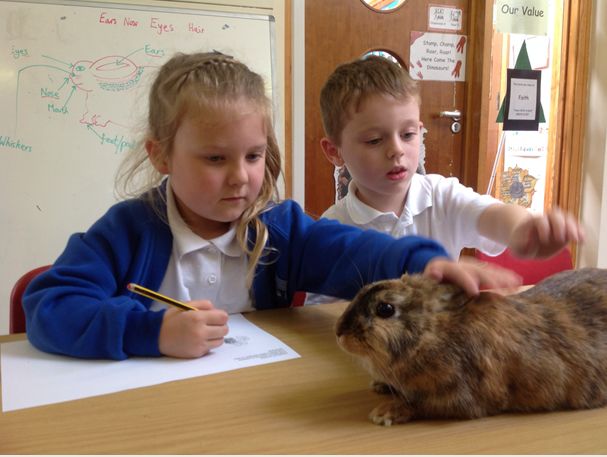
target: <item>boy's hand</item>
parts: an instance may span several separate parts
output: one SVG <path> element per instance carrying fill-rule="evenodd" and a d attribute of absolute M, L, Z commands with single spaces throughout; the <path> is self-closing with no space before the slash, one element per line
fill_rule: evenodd
<path fill-rule="evenodd" d="M 181 358 L 196 358 L 202 356 L 223 343 L 223 338 L 228 332 L 227 322 L 229 317 L 224 310 L 215 309 L 209 300 L 190 301 L 189 305 L 196 307 L 200 311 L 183 311 L 173 308 L 167 309 L 164 315 L 159 336 L 159 349 L 162 354 L 169 356 Z"/>
<path fill-rule="evenodd" d="M 525 219 L 515 227 L 509 241 L 508 247 L 515 256 L 522 258 L 546 258 L 555 254 L 571 242 L 582 242 L 584 238 L 583 230 L 575 218 L 557 208 L 555 208 L 542 215 L 534 215 Z"/>
<path fill-rule="evenodd" d="M 522 282 L 521 277 L 513 271 L 494 265 L 481 262 L 471 257 L 462 257 L 458 262 L 445 258 L 436 258 L 428 262 L 423 273 L 424 276 L 432 278 L 440 282 L 450 282 L 460 286 L 469 296 L 475 296 L 480 293 L 480 289 L 507 288 L 511 288 L 520 286 Z"/>

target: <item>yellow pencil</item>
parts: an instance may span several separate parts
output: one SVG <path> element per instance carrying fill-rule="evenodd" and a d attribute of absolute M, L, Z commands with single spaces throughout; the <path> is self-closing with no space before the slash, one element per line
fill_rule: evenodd
<path fill-rule="evenodd" d="M 138 294 L 158 301 L 178 308 L 185 311 L 197 311 L 197 309 L 191 306 L 177 300 L 173 299 L 134 283 L 130 283 L 127 285 L 127 289 L 133 292 Z"/>

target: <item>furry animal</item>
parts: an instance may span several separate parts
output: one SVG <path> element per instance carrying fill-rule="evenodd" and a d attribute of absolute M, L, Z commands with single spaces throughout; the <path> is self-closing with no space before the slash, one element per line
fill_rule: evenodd
<path fill-rule="evenodd" d="M 446 418 L 471 419 L 511 411 L 527 412 L 601 407 L 607 403 L 607 269 L 587 268 L 561 272 L 516 295 L 506 296 L 484 291 L 478 297 L 470 298 L 456 285 L 440 284 L 418 275 L 404 275 L 401 279 L 380 281 L 363 287 L 337 322 L 336 331 L 339 347 L 358 358 L 373 377 L 375 391 L 391 396 L 370 413 L 373 423 L 384 425 L 403 423 L 415 418 Z"/>

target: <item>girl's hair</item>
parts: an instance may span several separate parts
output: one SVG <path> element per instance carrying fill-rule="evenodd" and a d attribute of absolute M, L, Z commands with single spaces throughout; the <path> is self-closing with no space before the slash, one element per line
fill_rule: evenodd
<path fill-rule="evenodd" d="M 268 235 L 266 227 L 259 218 L 272 199 L 278 198 L 276 183 L 281 170 L 281 158 L 272 123 L 271 102 L 266 94 L 263 78 L 236 59 L 218 52 L 208 53 L 176 54 L 161 67 L 150 90 L 147 133 L 133 153 L 125 157 L 117 175 L 116 190 L 121 197 L 140 197 L 146 199 L 162 219 L 166 221 L 166 215 L 158 207 L 158 194 L 150 191 L 161 183 L 163 177 L 151 164 L 144 146 L 146 140 L 151 139 L 161 145 L 163 155 L 170 156 L 177 129 L 186 113 L 202 114 L 214 110 L 225 108 L 244 99 L 258 106 L 265 118 L 267 137 L 264 179 L 258 198 L 242 215 L 237 226 L 237 239 L 249 257 L 247 276 L 247 286 L 252 284 L 255 268 L 263 254 Z M 254 231 L 254 243 L 250 249 L 248 233 L 249 227 Z"/>
<path fill-rule="evenodd" d="M 329 77 L 321 91 L 320 98 L 321 113 L 323 125 L 326 135 L 337 144 L 341 144 L 341 134 L 351 112 L 357 110 L 361 103 L 368 97 L 372 95 L 389 95 L 395 98 L 405 100 L 412 99 L 421 105 L 421 98 L 417 84 L 409 75 L 406 69 L 399 64 L 383 57 L 373 55 L 355 60 L 338 66 Z"/>

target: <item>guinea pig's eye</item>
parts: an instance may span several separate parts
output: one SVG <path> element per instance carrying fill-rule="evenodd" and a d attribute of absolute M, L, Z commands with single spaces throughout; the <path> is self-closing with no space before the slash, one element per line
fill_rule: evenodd
<path fill-rule="evenodd" d="M 389 318 L 395 314 L 395 308 L 392 304 L 384 302 L 380 302 L 376 307 L 376 313 L 378 317 L 386 319 Z"/>

